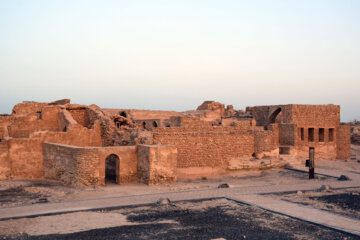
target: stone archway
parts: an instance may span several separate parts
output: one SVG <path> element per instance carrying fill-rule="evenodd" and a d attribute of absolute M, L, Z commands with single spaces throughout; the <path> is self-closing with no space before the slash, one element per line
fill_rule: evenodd
<path fill-rule="evenodd" d="M 276 121 L 276 119 L 281 112 L 282 111 L 281 107 L 280 107 L 276 109 L 269 115 L 266 126 L 265 125 L 265 130 L 267 130 L 269 125 L 272 124 L 274 124 Z"/>
<path fill-rule="evenodd" d="M 268 120 L 268 124 L 272 124 L 275 123 L 276 119 L 276 118 L 280 113 L 282 110 L 281 108 L 278 108 L 274 111 L 273 112 L 269 117 Z"/>
<path fill-rule="evenodd" d="M 105 160 L 105 184 L 112 183 L 118 183 L 119 175 L 119 170 L 120 160 L 118 156 L 114 154 L 111 154 L 107 156 Z"/>

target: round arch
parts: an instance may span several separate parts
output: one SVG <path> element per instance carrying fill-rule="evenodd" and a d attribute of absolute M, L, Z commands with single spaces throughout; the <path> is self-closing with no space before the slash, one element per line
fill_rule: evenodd
<path fill-rule="evenodd" d="M 268 120 L 268 124 L 272 124 L 275 123 L 276 118 L 280 113 L 282 110 L 280 107 L 278 108 L 274 111 L 273 112 L 269 117 Z"/>

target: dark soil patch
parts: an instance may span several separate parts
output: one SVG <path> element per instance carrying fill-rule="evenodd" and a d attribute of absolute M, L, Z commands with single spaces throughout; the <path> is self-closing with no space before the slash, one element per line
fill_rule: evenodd
<path fill-rule="evenodd" d="M 13 187 L 15 188 L 10 188 L 5 190 L 1 190 L 0 193 L 0 204 L 4 203 L 13 202 L 25 202 L 29 201 L 42 197 L 42 194 L 37 193 L 33 193 L 25 191 L 23 187 Z"/>
<path fill-rule="evenodd" d="M 283 171 L 279 171 L 279 175 L 283 177 L 290 177 L 298 179 L 307 180 L 309 179 L 309 173 L 301 171 L 287 170 L 281 170 Z M 333 179 L 335 178 L 324 176 L 325 175 L 320 175 L 315 173 L 315 176 L 314 180 L 324 180 Z"/>
<path fill-rule="evenodd" d="M 357 211 L 360 211 L 360 193 L 358 192 L 348 192 L 350 193 L 337 194 L 333 195 L 329 195 L 317 197 L 310 197 L 310 199 L 313 199 L 327 203 L 333 204 L 345 210 L 349 209 Z"/>
<path fill-rule="evenodd" d="M 305 191 L 304 193 L 288 192 L 267 194 L 273 197 L 282 199 L 283 200 L 291 202 L 309 206 L 321 210 L 323 210 L 353 218 L 360 219 L 360 188 L 352 188 L 348 189 L 344 188 L 346 189 L 342 189 L 319 191 Z"/>
<path fill-rule="evenodd" d="M 217 200 L 186 202 L 179 202 L 173 205 L 160 206 L 154 205 L 143 207 L 138 207 L 116 210 L 112 211 L 127 215 L 128 220 L 138 224 L 131 226 L 124 226 L 100 229 L 68 234 L 56 234 L 32 237 L 25 235 L 15 236 L 17 237 L 12 239 L 29 239 L 36 240 L 51 239 L 55 240 L 66 239 L 75 239 L 79 240 L 86 239 L 183 239 L 214 239 L 218 238 L 231 239 L 348 239 L 360 239 L 359 237 L 298 220 L 274 213 L 258 208 L 221 199 Z"/>

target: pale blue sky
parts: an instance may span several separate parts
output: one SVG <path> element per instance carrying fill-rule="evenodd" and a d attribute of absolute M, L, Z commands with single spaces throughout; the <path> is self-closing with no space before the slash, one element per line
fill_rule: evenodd
<path fill-rule="evenodd" d="M 284 104 L 292 103 L 307 104 L 340 104 L 342 108 L 342 122 L 360 118 L 360 0 L 328 0 L 236 1 L 182 0 L 177 1 L 165 0 L 98 1 L 82 0 L 36 1 L 0 0 L 0 113 L 10 113 L 13 105 L 24 100 L 49 101 L 69 97 L 73 103 L 88 104 L 94 103 L 102 107 L 177 110 L 194 109 L 205 100 L 216 100 L 240 109 L 253 105 Z"/>

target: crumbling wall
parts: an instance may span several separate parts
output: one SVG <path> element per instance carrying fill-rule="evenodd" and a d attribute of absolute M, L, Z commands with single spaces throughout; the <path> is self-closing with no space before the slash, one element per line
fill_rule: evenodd
<path fill-rule="evenodd" d="M 152 184 L 176 182 L 176 173 L 177 151 L 174 146 L 154 145 L 138 145 L 138 183 Z"/>
<path fill-rule="evenodd" d="M 25 139 L 22 138 L 18 139 L 9 139 L 9 159 L 11 162 L 11 177 L 16 178 L 20 178 L 37 179 L 43 177 L 43 163 L 42 148 L 41 144 L 42 144 L 41 140 L 33 139 Z"/>
<path fill-rule="evenodd" d="M 20 121 L 16 121 L 12 123 L 8 127 L 9 132 L 9 136 L 15 138 L 27 138 L 32 132 L 41 131 L 59 131 L 59 108 L 56 106 L 47 106 L 42 108 L 42 112 L 41 110 L 40 113 L 34 112 L 30 113 Z"/>
<path fill-rule="evenodd" d="M 25 115 L 36 112 L 41 112 L 42 108 L 48 105 L 48 103 L 32 102 L 24 102 L 17 104 L 13 107 L 12 114 L 15 115 Z"/>
<path fill-rule="evenodd" d="M 168 119 L 172 116 L 178 116 L 183 115 L 182 113 L 174 111 L 169 111 L 151 110 L 147 110 L 127 109 L 101 109 L 105 114 L 109 116 L 114 115 L 118 115 L 122 112 L 126 112 L 129 118 L 133 120 L 138 120 L 157 119 Z"/>
<path fill-rule="evenodd" d="M 4 141 L 0 142 L 0 180 L 8 179 L 11 175 L 11 167 L 9 159 L 8 141 Z"/>
<path fill-rule="evenodd" d="M 345 160 L 349 159 L 350 157 L 350 150 L 351 146 L 350 139 L 350 127 L 347 125 L 339 125 L 336 129 L 336 137 L 337 135 L 336 144 L 336 159 Z"/>

